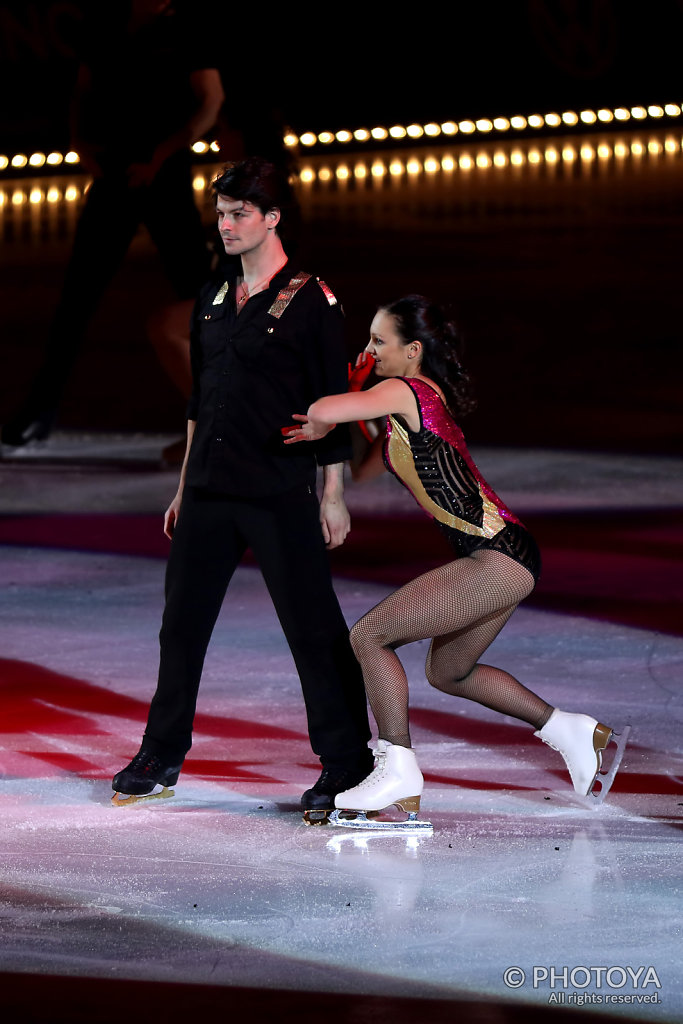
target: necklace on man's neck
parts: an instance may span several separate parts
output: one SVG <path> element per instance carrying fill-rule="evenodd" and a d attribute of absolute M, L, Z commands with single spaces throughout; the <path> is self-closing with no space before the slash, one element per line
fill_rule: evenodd
<path fill-rule="evenodd" d="M 242 306 L 248 299 L 268 285 L 273 278 L 280 272 L 287 262 L 287 257 L 282 264 L 271 274 L 259 282 L 250 289 L 243 275 L 239 286 L 240 294 L 236 294 L 236 303 L 238 308 Z"/>

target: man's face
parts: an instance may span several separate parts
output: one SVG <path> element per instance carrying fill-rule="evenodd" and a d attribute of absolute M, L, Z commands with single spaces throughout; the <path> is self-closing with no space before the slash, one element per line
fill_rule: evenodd
<path fill-rule="evenodd" d="M 216 208 L 218 221 L 218 228 L 226 253 L 230 255 L 242 255 L 259 249 L 267 240 L 279 222 L 279 211 L 275 209 L 268 212 L 264 215 L 258 207 L 249 202 L 219 195 L 216 198 Z"/>

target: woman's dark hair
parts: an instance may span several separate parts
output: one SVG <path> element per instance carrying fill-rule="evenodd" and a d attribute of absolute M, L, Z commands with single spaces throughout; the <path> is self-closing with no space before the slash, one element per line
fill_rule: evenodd
<path fill-rule="evenodd" d="M 228 165 L 221 170 L 212 181 L 212 189 L 214 196 L 219 195 L 233 199 L 248 202 L 259 208 L 264 215 L 274 208 L 280 209 L 281 215 L 281 224 L 285 222 L 287 216 L 294 204 L 294 197 L 286 176 L 280 172 L 274 164 L 260 157 L 252 157 L 240 162 Z"/>
<path fill-rule="evenodd" d="M 448 320 L 444 311 L 440 306 L 422 295 L 409 295 L 381 307 L 382 311 L 394 317 L 400 339 L 406 345 L 415 340 L 422 344 L 421 372 L 435 381 L 443 391 L 448 407 L 454 415 L 463 416 L 472 411 L 476 405 L 470 377 L 461 365 L 459 357 L 460 339 L 454 323 Z"/>

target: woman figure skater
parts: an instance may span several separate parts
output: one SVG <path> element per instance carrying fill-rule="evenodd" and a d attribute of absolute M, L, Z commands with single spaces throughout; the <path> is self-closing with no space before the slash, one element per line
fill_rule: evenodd
<path fill-rule="evenodd" d="M 359 620 L 351 631 L 352 645 L 362 667 L 368 699 L 379 730 L 376 768 L 362 783 L 336 796 L 336 808 L 375 812 L 395 804 L 415 818 L 424 784 L 410 740 L 407 677 L 394 649 L 420 639 L 431 639 L 425 674 L 433 687 L 530 723 L 538 737 L 564 756 L 576 793 L 590 795 L 601 767 L 602 752 L 614 735 L 611 728 L 586 715 L 558 711 L 504 670 L 479 661 L 521 601 L 532 593 L 540 571 L 540 555 L 531 535 L 483 480 L 471 458 L 456 419 L 473 407 L 469 379 L 458 359 L 456 330 L 438 306 L 421 296 L 410 295 L 377 310 L 365 352 L 375 360 L 375 373 L 385 379 L 368 390 L 320 398 L 305 414 L 292 416 L 300 425 L 286 429 L 288 443 L 319 440 L 338 423 L 388 417 L 383 453 L 386 468 L 397 476 L 446 535 L 454 551 L 454 561 L 421 575 L 386 598 Z M 607 793 L 604 781 L 598 799 Z M 609 776 L 616 772 L 616 757 Z"/>

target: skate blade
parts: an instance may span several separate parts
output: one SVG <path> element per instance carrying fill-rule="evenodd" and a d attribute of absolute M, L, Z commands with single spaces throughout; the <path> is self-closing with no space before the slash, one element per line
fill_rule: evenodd
<path fill-rule="evenodd" d="M 613 731 L 605 750 L 613 743 L 617 745 L 609 767 L 605 771 L 601 768 L 596 774 L 587 798 L 591 806 L 596 807 L 600 806 L 609 792 L 621 763 L 627 741 L 631 731 L 631 725 L 626 725 L 619 734 Z M 601 787 L 596 790 L 596 786 Z"/>
<path fill-rule="evenodd" d="M 408 819 L 401 821 L 382 821 L 375 818 L 371 821 L 367 817 L 367 812 L 361 811 L 351 812 L 341 811 L 337 809 L 332 812 L 329 817 L 329 823 L 334 826 L 356 829 L 363 829 L 375 831 L 403 833 L 433 833 L 433 827 L 431 822 L 424 820 L 417 820 L 417 812 L 409 812 Z M 346 813 L 354 813 L 353 818 L 339 816 Z"/>
<path fill-rule="evenodd" d="M 328 810 L 306 810 L 303 815 L 303 821 L 308 826 L 324 826 L 328 823 L 331 810 L 327 809 Z"/>
<path fill-rule="evenodd" d="M 142 795 L 129 795 L 115 792 L 111 802 L 114 806 L 121 807 L 129 807 L 142 802 L 154 799 L 166 799 L 175 796 L 175 790 L 164 787 L 158 791 Z"/>

